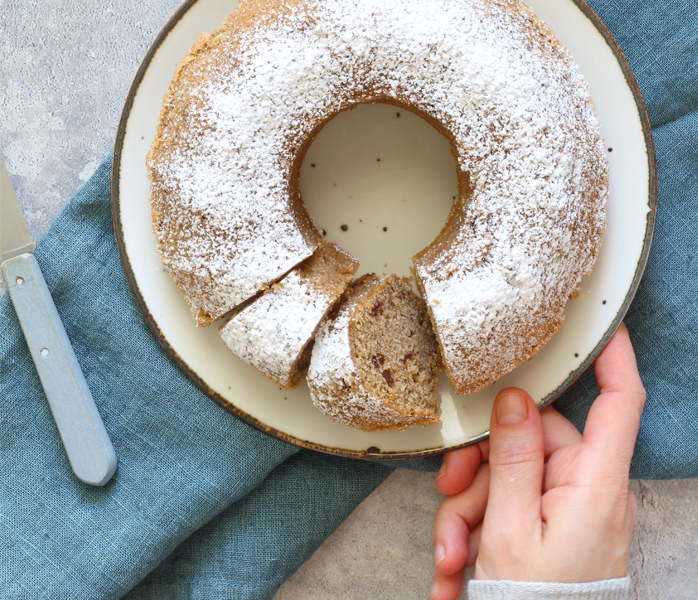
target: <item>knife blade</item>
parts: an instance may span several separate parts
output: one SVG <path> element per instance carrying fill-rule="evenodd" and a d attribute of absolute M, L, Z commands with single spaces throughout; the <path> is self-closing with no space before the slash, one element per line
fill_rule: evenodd
<path fill-rule="evenodd" d="M 108 482 L 116 471 L 117 461 L 115 452 L 64 328 L 33 252 L 36 248 L 16 197 L 3 159 L 0 154 L 0 268 L 44 390 L 72 469 L 78 479 L 88 484 L 101 486 Z"/>

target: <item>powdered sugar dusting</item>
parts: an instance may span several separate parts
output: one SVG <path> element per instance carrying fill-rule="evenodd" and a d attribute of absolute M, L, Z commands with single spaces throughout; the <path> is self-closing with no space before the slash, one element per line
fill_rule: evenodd
<path fill-rule="evenodd" d="M 286 388 L 292 383 L 292 369 L 327 310 L 335 303 L 336 297 L 304 282 L 297 271 L 293 270 L 282 281 L 234 317 L 220 329 L 220 335 L 230 350 Z"/>
<path fill-rule="evenodd" d="M 318 330 L 308 373 L 308 380 L 313 400 L 317 403 L 320 399 L 314 390 L 326 389 L 330 387 L 337 387 L 341 389 L 351 387 L 351 383 L 355 374 L 351 352 L 348 327 L 350 315 L 345 306 L 333 320 L 327 320 L 323 322 Z M 328 400 L 336 399 L 336 394 L 330 394 Z"/>
<path fill-rule="evenodd" d="M 360 102 L 394 101 L 439 122 L 452 139 L 460 170 L 469 174 L 471 191 L 460 190 L 457 234 L 445 250 L 414 260 L 456 389 L 463 394 L 483 386 L 534 353 L 561 324 L 565 302 L 595 261 L 604 228 L 609 175 L 605 150 L 589 92 L 570 55 L 524 5 L 516 0 L 337 0 L 318 2 L 302 1 L 267 5 L 279 15 L 269 20 L 264 3 L 254 5 L 260 14 L 230 22 L 195 51 L 193 60 L 179 70 L 181 82 L 166 99 L 162 129 L 151 154 L 154 224 L 163 260 L 171 271 L 203 283 L 188 300 L 194 306 L 230 308 L 313 252 L 313 246 L 301 233 L 290 208 L 294 163 L 304 142 L 327 118 Z M 456 371 L 469 382 L 453 379 Z"/>

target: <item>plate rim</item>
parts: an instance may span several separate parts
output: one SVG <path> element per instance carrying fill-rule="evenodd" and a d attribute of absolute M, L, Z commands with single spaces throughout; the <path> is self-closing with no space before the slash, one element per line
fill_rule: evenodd
<path fill-rule="evenodd" d="M 142 296 L 127 254 L 122 225 L 119 195 L 122 152 L 130 113 L 141 83 L 153 58 L 169 34 L 184 16 L 200 0 L 185 0 L 167 21 L 154 40 L 143 57 L 126 97 L 120 118 L 114 143 L 111 179 L 111 205 L 114 234 L 124 273 L 135 302 L 156 339 L 169 357 L 197 388 L 231 414 L 266 434 L 299 447 L 341 457 L 374 460 L 399 460 L 434 456 L 477 443 L 489 437 L 489 430 L 456 445 L 403 452 L 380 452 L 378 448 L 371 447 L 364 451 L 354 451 L 319 444 L 293 436 L 270 426 L 242 410 L 213 390 L 179 355 L 166 339 Z M 584 0 L 571 0 L 592 23 L 603 37 L 618 62 L 638 109 L 648 160 L 648 211 L 643 246 L 630 287 L 617 313 L 607 330 L 594 348 L 580 364 L 558 387 L 547 395 L 537 406 L 541 408 L 554 401 L 586 371 L 610 340 L 623 320 L 636 294 L 648 261 L 655 227 L 657 199 L 657 169 L 655 149 L 651 126 L 645 103 L 634 75 L 621 49 L 602 21 Z"/>

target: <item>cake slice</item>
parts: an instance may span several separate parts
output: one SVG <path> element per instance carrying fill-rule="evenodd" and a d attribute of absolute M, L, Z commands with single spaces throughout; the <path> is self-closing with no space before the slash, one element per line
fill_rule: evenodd
<path fill-rule="evenodd" d="M 358 261 L 332 243 L 323 243 L 314 254 L 288 273 L 284 278 L 269 288 L 258 298 L 234 315 L 219 331 L 224 342 L 231 351 L 285 389 L 295 389 L 307 371 L 314 334 L 323 318 L 340 299 L 358 269 Z"/>
<path fill-rule="evenodd" d="M 346 294 L 339 308 L 320 326 L 307 377 L 313 402 L 325 414 L 336 421 L 366 431 L 401 429 L 418 425 L 428 425 L 438 422 L 437 372 L 441 369 L 441 361 L 436 341 L 424 301 L 411 290 L 408 285 L 394 274 L 382 280 L 371 274 L 360 278 Z"/>

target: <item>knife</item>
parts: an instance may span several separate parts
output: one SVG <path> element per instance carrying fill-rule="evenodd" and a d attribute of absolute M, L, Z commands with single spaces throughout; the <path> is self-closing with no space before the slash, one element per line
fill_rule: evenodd
<path fill-rule="evenodd" d="M 78 479 L 88 484 L 102 486 L 110 480 L 116 469 L 117 461 L 115 452 L 81 370 L 33 252 L 36 247 L 23 216 L 3 160 L 0 155 L 0 267 L 30 352 L 33 359 L 72 469 Z"/>

